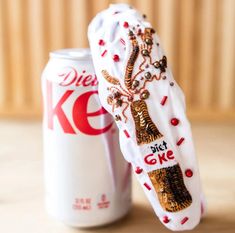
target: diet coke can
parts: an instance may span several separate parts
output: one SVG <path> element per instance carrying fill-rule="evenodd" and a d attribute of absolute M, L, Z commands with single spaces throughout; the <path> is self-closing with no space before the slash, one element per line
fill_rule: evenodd
<path fill-rule="evenodd" d="M 97 81 L 93 66 L 89 49 L 64 49 L 50 53 L 50 59 L 43 72 L 42 77 L 42 86 L 44 113 L 43 114 L 43 134 L 44 156 L 45 185 L 46 195 L 46 207 L 49 214 L 62 221 L 68 225 L 78 227 L 92 227 L 107 224 L 121 218 L 128 212 L 131 202 L 131 184 L 130 165 L 124 161 L 119 148 L 118 139 L 118 131 L 112 118 L 100 104 L 98 97 L 97 85 Z"/>

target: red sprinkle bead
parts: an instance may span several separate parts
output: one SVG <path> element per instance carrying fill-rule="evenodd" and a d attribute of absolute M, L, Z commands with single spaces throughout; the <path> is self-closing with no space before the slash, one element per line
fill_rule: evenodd
<path fill-rule="evenodd" d="M 146 183 L 144 183 L 144 186 L 149 190 L 151 190 L 151 187 Z"/>
<path fill-rule="evenodd" d="M 166 96 L 164 96 L 161 101 L 161 105 L 163 105 L 164 106 L 168 97 Z"/>
<path fill-rule="evenodd" d="M 182 219 L 181 224 L 182 225 L 186 223 L 189 219 L 188 217 L 184 217 L 186 218 Z"/>
<path fill-rule="evenodd" d="M 118 62 L 120 59 L 118 55 L 116 54 L 114 55 L 113 56 L 113 60 L 116 62 Z"/>
<path fill-rule="evenodd" d="M 136 167 L 136 171 L 135 169 L 136 174 L 141 174 L 143 170 L 142 168 L 138 167 Z"/>
<path fill-rule="evenodd" d="M 98 43 L 100 46 L 104 46 L 105 44 L 104 40 L 100 39 Z"/>
<path fill-rule="evenodd" d="M 166 224 L 169 223 L 170 220 L 169 220 L 168 216 L 164 216 L 163 218 L 163 222 Z"/>
<path fill-rule="evenodd" d="M 187 169 L 185 172 L 185 175 L 188 177 L 192 177 L 193 175 L 193 173 L 191 169 Z"/>
<path fill-rule="evenodd" d="M 125 43 L 124 39 L 121 38 L 120 41 L 124 46 L 125 44 Z"/>
<path fill-rule="evenodd" d="M 124 28 L 128 28 L 129 26 L 128 22 L 124 22 L 123 25 Z"/>
<path fill-rule="evenodd" d="M 171 119 L 171 123 L 173 126 L 177 126 L 179 124 L 179 120 L 177 118 L 173 118 Z"/>
<path fill-rule="evenodd" d="M 182 139 L 181 137 L 177 143 L 177 146 L 180 146 L 183 142 L 185 140 L 182 136 Z"/>
<path fill-rule="evenodd" d="M 107 50 L 104 50 L 102 54 L 101 55 L 103 58 L 107 52 Z"/>
<path fill-rule="evenodd" d="M 130 136 L 127 130 L 122 131 L 124 132 L 127 138 L 130 138 Z"/>

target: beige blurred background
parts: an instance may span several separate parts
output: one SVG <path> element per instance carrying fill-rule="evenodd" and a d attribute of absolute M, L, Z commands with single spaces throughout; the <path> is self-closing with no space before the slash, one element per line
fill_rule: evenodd
<path fill-rule="evenodd" d="M 139 0 L 123 1 L 93 0 L 0 0 L 0 118 L 39 118 L 42 112 L 40 86 L 40 75 L 48 59 L 48 53 L 53 50 L 71 47 L 87 47 L 87 25 L 97 12 L 107 7 L 110 2 L 126 2 L 131 4 L 147 15 L 160 37 L 176 79 L 185 92 L 187 99 L 188 112 L 191 119 L 202 120 L 235 121 L 235 9 L 235 0 Z"/>

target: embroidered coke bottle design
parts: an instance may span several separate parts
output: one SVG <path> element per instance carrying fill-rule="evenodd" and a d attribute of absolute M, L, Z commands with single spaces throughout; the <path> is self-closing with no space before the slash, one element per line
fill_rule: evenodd
<path fill-rule="evenodd" d="M 109 88 L 110 94 L 107 98 L 108 104 L 112 106 L 112 112 L 121 108 L 121 114 L 115 114 L 115 121 L 123 121 L 126 123 L 128 119 L 125 113 L 129 107 L 135 126 L 135 135 L 137 146 L 148 145 L 158 140 L 165 140 L 163 135 L 159 130 L 156 124 L 150 117 L 146 100 L 150 98 L 150 93 L 146 87 L 148 83 L 154 82 L 154 80 L 158 81 L 165 78 L 162 74 L 166 71 L 167 65 L 167 59 L 164 55 L 160 60 L 152 61 L 151 53 L 153 44 L 152 34 L 156 32 L 151 28 L 145 28 L 143 33 L 139 27 L 137 34 L 130 30 L 129 31 L 129 38 L 132 46 L 132 50 L 129 58 L 127 62 L 123 83 L 118 79 L 110 74 L 109 74 L 107 70 L 103 70 L 102 74 L 105 80 L 111 84 Z M 159 201 L 163 209 L 169 212 L 176 212 L 184 209 L 191 205 L 192 201 L 192 198 L 184 183 L 182 171 L 178 163 L 174 159 L 174 163 L 169 166 L 159 167 L 159 168 L 148 173 L 148 174 L 158 196 Z M 133 74 L 136 61 L 139 55 L 143 58 L 142 62 L 138 66 L 137 74 Z M 150 70 L 154 69 L 160 73 L 158 75 Z M 164 156 L 172 157 L 167 151 Z M 162 103 L 164 106 L 166 98 Z M 139 45 L 138 41 L 142 41 Z M 138 36 L 141 39 L 137 39 Z"/>

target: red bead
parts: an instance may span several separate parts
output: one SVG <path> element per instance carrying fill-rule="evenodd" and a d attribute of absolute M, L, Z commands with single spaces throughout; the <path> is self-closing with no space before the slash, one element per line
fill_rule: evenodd
<path fill-rule="evenodd" d="M 113 57 L 113 60 L 116 62 L 118 62 L 120 59 L 118 55 L 116 53 Z"/>
<path fill-rule="evenodd" d="M 107 50 L 104 50 L 102 54 L 101 55 L 103 58 L 107 52 Z"/>
<path fill-rule="evenodd" d="M 179 124 L 179 120 L 177 118 L 173 118 L 171 119 L 171 123 L 173 126 L 177 126 Z"/>
<path fill-rule="evenodd" d="M 142 168 L 138 167 L 136 167 L 136 171 L 135 169 L 136 174 L 141 174 L 143 170 Z"/>
<path fill-rule="evenodd" d="M 187 169 L 185 172 L 185 175 L 188 177 L 192 177 L 193 175 L 193 173 L 191 169 Z"/>
<path fill-rule="evenodd" d="M 161 105 L 165 105 L 166 101 L 168 97 L 166 96 L 164 96 L 161 101 Z"/>
<path fill-rule="evenodd" d="M 98 43 L 100 46 L 104 46 L 105 44 L 104 40 L 100 39 Z"/>
<path fill-rule="evenodd" d="M 121 38 L 120 41 L 124 46 L 125 44 L 125 43 L 124 39 Z"/>
<path fill-rule="evenodd" d="M 181 224 L 182 225 L 186 223 L 189 219 L 188 217 L 184 217 L 186 218 L 182 219 Z"/>
<path fill-rule="evenodd" d="M 128 28 L 129 26 L 128 22 L 124 22 L 123 25 L 123 27 Z"/>
<path fill-rule="evenodd" d="M 177 143 L 177 146 L 180 146 L 183 142 L 183 141 L 186 139 L 182 137 L 182 139 L 181 137 Z"/>
<path fill-rule="evenodd" d="M 125 130 L 123 131 L 127 138 L 130 138 L 130 136 L 127 130 Z"/>
<path fill-rule="evenodd" d="M 144 186 L 149 190 L 151 190 L 151 187 L 146 183 L 144 183 Z"/>
<path fill-rule="evenodd" d="M 166 224 L 169 223 L 170 220 L 169 220 L 168 216 L 164 216 L 163 218 L 163 222 Z"/>

